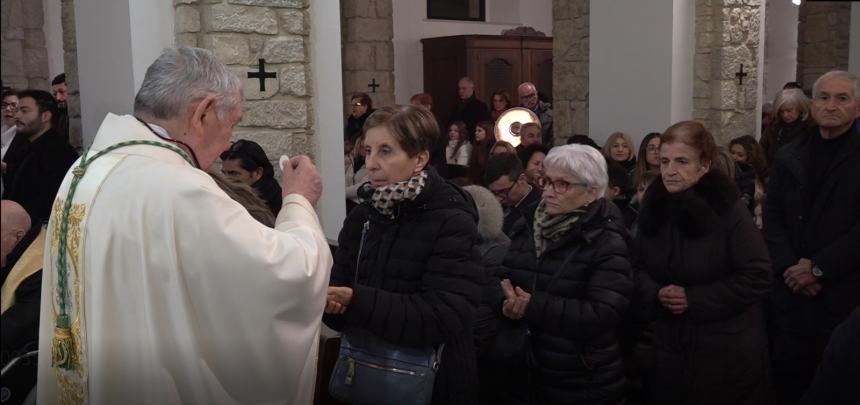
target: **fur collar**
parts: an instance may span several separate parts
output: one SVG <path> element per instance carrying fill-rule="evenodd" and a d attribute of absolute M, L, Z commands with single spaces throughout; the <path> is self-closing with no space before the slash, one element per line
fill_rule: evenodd
<path fill-rule="evenodd" d="M 685 191 L 677 194 L 670 194 L 666 189 L 661 177 L 657 178 L 648 189 L 643 199 L 642 208 L 639 218 L 639 228 L 646 235 L 653 235 L 668 222 L 675 221 L 684 236 L 703 236 L 713 232 L 721 216 L 726 215 L 740 198 L 740 194 L 733 180 L 721 172 L 712 169 L 702 177 L 697 184 Z"/>
<path fill-rule="evenodd" d="M 487 189 L 483 187 L 475 185 L 469 185 L 461 188 L 470 194 L 475 203 L 479 215 L 478 226 L 479 235 L 485 240 L 495 240 L 502 235 L 502 229 L 504 218 L 504 213 L 501 205 L 493 194 Z"/>

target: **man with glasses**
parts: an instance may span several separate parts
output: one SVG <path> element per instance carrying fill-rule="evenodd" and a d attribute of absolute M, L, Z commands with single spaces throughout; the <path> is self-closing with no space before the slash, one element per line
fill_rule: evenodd
<path fill-rule="evenodd" d="M 541 199 L 541 190 L 535 185 L 528 182 L 521 161 L 514 153 L 504 153 L 490 157 L 484 172 L 484 184 L 497 198 L 505 210 L 502 230 L 508 236 L 512 226 L 520 217 L 525 217 L 528 223 L 531 223 L 538 203 Z"/>
<path fill-rule="evenodd" d="M 553 146 L 552 117 L 552 108 L 550 103 L 544 102 L 539 99 L 539 94 L 534 84 L 530 82 L 524 82 L 518 86 L 518 94 L 521 107 L 527 108 L 532 111 L 538 116 L 543 136 L 543 144 L 549 146 Z"/>

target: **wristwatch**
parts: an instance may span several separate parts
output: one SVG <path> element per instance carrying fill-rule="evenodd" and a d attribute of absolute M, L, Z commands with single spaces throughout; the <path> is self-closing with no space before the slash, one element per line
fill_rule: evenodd
<path fill-rule="evenodd" d="M 812 275 L 817 278 L 818 278 L 822 277 L 824 273 L 823 272 L 821 269 L 817 264 L 813 263 L 811 270 Z"/>

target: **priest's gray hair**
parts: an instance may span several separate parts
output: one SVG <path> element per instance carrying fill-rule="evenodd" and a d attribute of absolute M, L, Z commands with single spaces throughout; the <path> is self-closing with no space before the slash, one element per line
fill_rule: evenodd
<path fill-rule="evenodd" d="M 824 81 L 836 78 L 845 79 L 852 81 L 853 95 L 854 99 L 860 99 L 860 80 L 858 80 L 858 76 L 850 72 L 839 70 L 833 70 L 835 71 L 830 71 L 824 74 L 816 80 L 813 86 L 813 101 L 817 96 L 819 87 Z"/>
<path fill-rule="evenodd" d="M 205 49 L 189 47 L 179 47 L 174 49 L 165 49 L 162 53 L 147 69 L 142 85 L 135 98 L 134 105 L 134 113 L 149 113 L 157 118 L 167 120 L 181 116 L 187 108 L 188 104 L 212 95 L 216 96 L 215 111 L 219 118 L 223 119 L 229 111 L 241 101 L 242 82 L 226 65 L 217 59 L 211 51 Z"/>
<path fill-rule="evenodd" d="M 598 195 L 603 196 L 607 187 L 608 183 L 607 165 L 606 160 L 600 151 L 590 146 L 577 144 L 570 144 L 552 148 L 546 157 L 543 162 L 545 169 L 552 168 L 558 169 L 568 175 L 573 177 L 590 186 L 598 189 Z"/>

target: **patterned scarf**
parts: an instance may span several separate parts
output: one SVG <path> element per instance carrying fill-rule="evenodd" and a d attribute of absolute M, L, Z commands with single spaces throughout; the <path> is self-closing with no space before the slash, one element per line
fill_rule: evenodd
<path fill-rule="evenodd" d="M 560 239 L 565 233 L 569 231 L 580 218 L 582 214 L 586 212 L 584 209 L 578 209 L 571 212 L 555 216 L 551 216 L 547 213 L 545 202 L 541 201 L 536 209 L 534 218 L 533 233 L 536 253 L 539 258 L 542 255 L 550 242 L 554 242 Z"/>
<path fill-rule="evenodd" d="M 422 191 L 425 186 L 428 176 L 426 170 L 421 172 L 404 181 L 387 185 L 382 187 L 376 188 L 370 199 L 372 205 L 377 211 L 386 216 L 392 218 L 394 217 L 394 210 L 397 204 L 407 200 L 414 200 Z"/>

